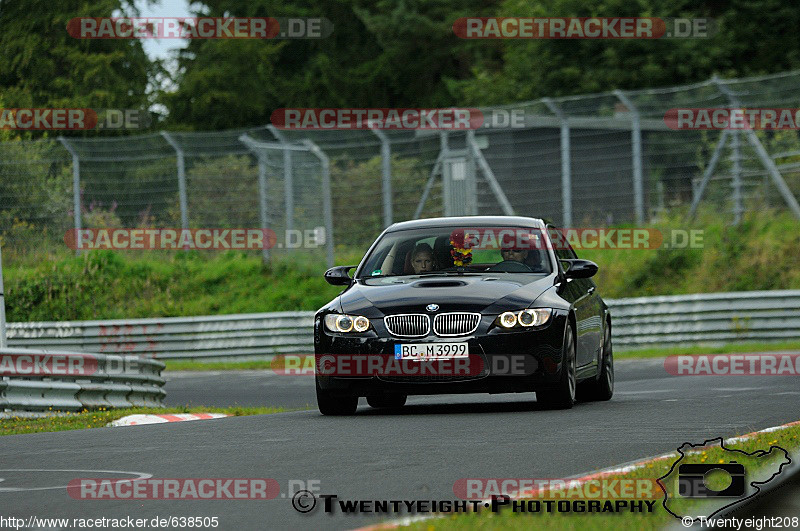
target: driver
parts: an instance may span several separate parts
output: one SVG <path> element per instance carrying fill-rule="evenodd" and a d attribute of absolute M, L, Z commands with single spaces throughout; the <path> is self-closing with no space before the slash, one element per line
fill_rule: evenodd
<path fill-rule="evenodd" d="M 435 264 L 433 256 L 433 249 L 426 243 L 421 243 L 416 245 L 411 255 L 411 265 L 415 274 L 433 271 L 435 270 Z"/>
<path fill-rule="evenodd" d="M 501 254 L 504 261 L 517 261 L 515 262 L 525 263 L 526 259 L 528 258 L 529 250 L 525 249 L 501 249 Z"/>

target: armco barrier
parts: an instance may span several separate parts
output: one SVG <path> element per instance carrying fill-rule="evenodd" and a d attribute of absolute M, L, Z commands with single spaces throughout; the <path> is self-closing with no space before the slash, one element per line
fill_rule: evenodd
<path fill-rule="evenodd" d="M 35 349 L 7 348 L 0 350 L 0 414 L 4 411 L 46 411 L 51 409 L 64 411 L 88 409 L 143 406 L 161 406 L 166 393 L 162 388 L 165 381 L 160 375 L 165 366 L 161 361 L 133 356 L 124 356 Z"/>
<path fill-rule="evenodd" d="M 682 295 L 616 299 L 607 301 L 612 310 L 614 345 L 625 348 L 665 345 L 708 343 L 727 343 L 743 341 L 786 341 L 800 339 L 800 290 L 780 290 Z"/>
<path fill-rule="evenodd" d="M 9 345 L 33 348 L 70 348 L 78 351 L 111 354 L 131 354 L 162 359 L 211 359 L 259 357 L 281 354 L 313 352 L 313 311 L 173 318 L 134 319 L 101 321 L 10 323 L 7 328 Z M 626 349 L 650 346 L 707 343 L 718 344 L 739 341 L 772 341 L 800 339 L 800 290 L 784 290 L 683 295 L 617 299 L 607 300 L 612 312 L 614 347 Z"/>
<path fill-rule="evenodd" d="M 313 353 L 313 312 L 276 312 L 271 313 L 169 318 L 155 318 L 97 321 L 8 323 L 7 328 L 8 345 L 36 348 L 68 348 L 80 351 L 110 354 L 131 354 L 162 359 L 185 359 L 219 357 L 252 357 L 290 353 Z"/>

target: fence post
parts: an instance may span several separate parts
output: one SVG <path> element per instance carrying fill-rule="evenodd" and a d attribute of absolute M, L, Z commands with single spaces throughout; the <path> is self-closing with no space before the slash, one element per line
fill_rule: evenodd
<path fill-rule="evenodd" d="M 323 188 L 323 213 L 326 232 L 327 259 L 328 267 L 333 267 L 334 263 L 333 222 L 330 171 L 330 164 L 329 159 L 325 153 L 314 143 L 309 138 L 302 141 L 320 161 L 322 166 Z"/>
<path fill-rule="evenodd" d="M 269 221 L 267 207 L 267 197 L 268 191 L 266 175 L 266 153 L 262 150 L 257 148 L 257 144 L 245 133 L 238 139 L 246 145 L 248 149 L 256 155 L 258 163 L 259 206 L 259 210 L 261 225 L 265 238 L 267 229 L 269 229 Z M 268 263 L 270 259 L 269 248 L 265 245 L 262 249 L 262 259 L 264 263 Z"/>
<path fill-rule="evenodd" d="M 753 129 L 749 127 L 743 131 L 748 141 L 755 150 L 758 157 L 768 172 L 774 183 L 783 197 L 790 209 L 799 220 L 800 218 L 800 205 L 783 178 L 775 163 L 758 138 Z M 741 109 L 743 107 L 738 98 L 722 79 L 715 75 L 711 81 L 726 96 L 733 107 Z"/>
<path fill-rule="evenodd" d="M 512 206 L 495 176 L 490 166 L 486 160 L 477 143 L 474 130 L 468 130 L 466 134 L 467 149 L 477 161 L 480 167 L 485 179 L 490 186 L 505 215 L 510 216 L 514 216 L 514 211 Z"/>
<path fill-rule="evenodd" d="M 80 255 L 82 246 L 81 227 L 81 213 L 80 190 L 80 162 L 78 153 L 64 137 L 57 137 L 60 142 L 72 157 L 73 181 L 73 199 L 74 221 L 76 249 L 76 255 Z"/>
<path fill-rule="evenodd" d="M 284 186 L 286 232 L 293 230 L 294 220 L 294 211 L 293 165 L 291 149 L 284 147 L 283 152 Z M 289 143 L 284 134 L 273 125 L 268 125 L 267 128 L 280 143 L 285 146 Z"/>
<path fill-rule="evenodd" d="M 688 216 L 688 222 L 693 220 L 702 197 L 714 171 L 718 162 L 720 155 L 731 132 L 730 130 L 724 129 L 721 134 L 720 139 L 717 144 L 708 165 L 705 170 L 702 180 L 696 188 L 693 188 L 693 199 Z"/>
<path fill-rule="evenodd" d="M 548 108 L 554 114 L 560 119 L 561 160 L 562 186 L 562 227 L 570 227 L 572 224 L 571 164 L 570 155 L 570 134 L 568 120 L 567 116 L 563 112 L 550 98 L 543 98 L 542 101 Z"/>
<path fill-rule="evenodd" d="M 741 158 L 739 130 L 733 130 L 731 138 L 731 154 L 730 159 L 732 163 L 732 196 L 734 220 L 734 225 L 738 225 L 741 223 L 742 215 L 744 211 L 742 201 Z"/>
<path fill-rule="evenodd" d="M 447 156 L 448 149 L 448 144 L 447 131 L 440 131 L 440 150 L 437 156 L 437 158 L 432 168 L 427 182 L 414 214 L 413 219 L 419 219 L 434 183 L 436 174 L 440 172 L 443 162 Z"/>
<path fill-rule="evenodd" d="M 391 173 L 391 146 L 387 135 L 377 127 L 371 126 L 371 131 L 377 136 L 381 143 L 382 175 L 383 218 L 384 228 L 390 226 L 393 221 L 392 198 Z"/>
<path fill-rule="evenodd" d="M 184 152 L 180 145 L 168 132 L 162 131 L 161 134 L 166 141 L 171 145 L 176 152 L 179 192 L 179 199 L 181 215 L 181 223 L 182 229 L 189 229 L 188 216 L 188 206 L 186 182 L 185 169 L 185 163 Z"/>
<path fill-rule="evenodd" d="M 645 220 L 644 193 L 642 149 L 642 141 L 640 115 L 639 110 L 628 97 L 625 93 L 620 90 L 614 90 L 614 93 L 617 97 L 629 110 L 631 114 L 632 127 L 631 131 L 633 182 L 635 214 L 637 224 L 642 224 Z"/>

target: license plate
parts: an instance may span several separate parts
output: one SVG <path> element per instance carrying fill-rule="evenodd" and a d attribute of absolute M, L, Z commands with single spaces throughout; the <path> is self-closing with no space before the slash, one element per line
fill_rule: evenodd
<path fill-rule="evenodd" d="M 468 347 L 466 342 L 457 342 L 453 343 L 439 343 L 417 344 L 395 344 L 395 359 L 402 360 L 432 360 L 443 359 L 464 358 L 468 358 Z"/>

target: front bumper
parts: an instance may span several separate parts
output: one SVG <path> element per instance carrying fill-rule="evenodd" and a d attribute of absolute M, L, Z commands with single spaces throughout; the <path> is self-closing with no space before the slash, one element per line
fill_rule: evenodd
<path fill-rule="evenodd" d="M 315 352 L 318 384 L 322 389 L 342 391 L 342 394 L 364 396 L 372 394 L 394 393 L 412 395 L 473 393 L 530 392 L 538 387 L 550 385 L 558 381 L 562 365 L 562 346 L 567 318 L 567 311 L 554 310 L 551 318 L 545 326 L 534 329 L 503 330 L 493 325 L 495 316 L 484 316 L 475 334 L 461 337 L 439 337 L 432 334 L 423 338 L 400 338 L 392 336 L 385 329 L 381 320 L 373 320 L 374 327 L 361 334 L 338 334 L 328 331 L 322 323 L 323 313 L 315 317 Z M 345 356 L 365 358 L 379 357 L 381 361 L 375 365 L 383 367 L 394 358 L 395 345 L 412 343 L 423 344 L 467 341 L 470 359 L 481 358 L 481 371 L 472 370 L 467 374 L 454 375 L 428 374 L 387 374 L 380 371 L 368 374 L 349 375 L 324 373 L 319 370 L 321 360 Z"/>

